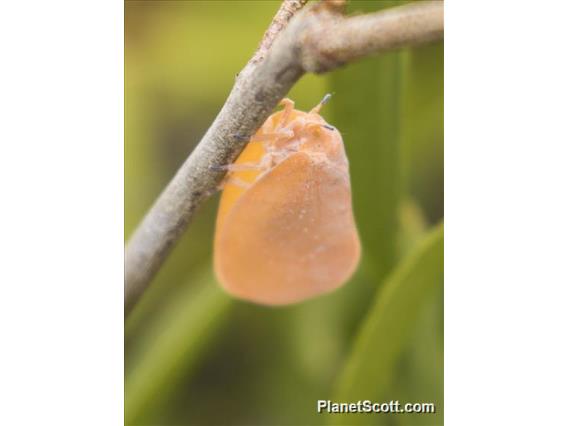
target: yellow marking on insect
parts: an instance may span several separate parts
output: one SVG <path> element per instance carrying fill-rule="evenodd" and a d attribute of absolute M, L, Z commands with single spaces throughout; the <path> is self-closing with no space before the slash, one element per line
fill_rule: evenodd
<path fill-rule="evenodd" d="M 257 132 L 229 170 L 218 211 L 214 249 L 214 264 L 216 276 L 226 291 L 238 298 L 262 304 L 277 305 L 296 303 L 336 289 L 345 283 L 356 269 L 360 255 L 360 243 L 353 217 L 348 163 L 340 133 L 319 115 L 320 108 L 330 97 L 326 96 L 320 104 L 307 113 L 294 109 L 294 103 L 288 99 L 283 100 L 284 109 L 271 115 Z"/>

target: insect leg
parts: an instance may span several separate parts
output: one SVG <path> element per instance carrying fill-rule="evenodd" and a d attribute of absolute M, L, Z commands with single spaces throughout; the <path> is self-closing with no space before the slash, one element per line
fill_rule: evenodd
<path fill-rule="evenodd" d="M 290 138 L 294 136 L 294 132 L 289 129 L 281 129 L 276 132 L 270 133 L 265 133 L 261 135 L 255 136 L 251 139 L 251 143 L 254 142 L 274 142 L 280 139 L 285 138 Z"/>
<path fill-rule="evenodd" d="M 210 166 L 209 168 L 210 170 L 221 171 L 235 172 L 246 171 L 254 171 L 263 170 L 263 165 L 256 163 L 244 163 L 236 164 L 232 164 L 216 166 Z"/>
<path fill-rule="evenodd" d="M 220 190 L 224 189 L 225 186 L 230 185 L 236 186 L 240 188 L 247 189 L 251 186 L 251 184 L 246 182 L 239 178 L 233 177 L 229 177 L 225 179 L 224 179 L 218 187 L 219 191 Z"/>

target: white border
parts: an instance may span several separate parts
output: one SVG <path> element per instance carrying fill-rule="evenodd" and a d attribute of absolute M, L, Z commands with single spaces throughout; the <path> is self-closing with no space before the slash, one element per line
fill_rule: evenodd
<path fill-rule="evenodd" d="M 553 425 L 568 424 L 568 413 L 566 409 L 568 298 L 568 107 L 567 5 L 562 2 L 525 2 L 500 0 L 488 2 L 446 2 L 445 59 L 445 252 L 446 277 L 445 320 L 445 412 L 447 425 Z"/>
<path fill-rule="evenodd" d="M 115 425 L 123 423 L 123 36 L 123 3 L 119 1 L 11 1 L 2 3 L 0 14 L 0 190 L 1 197 L 0 217 L 0 425 Z"/>

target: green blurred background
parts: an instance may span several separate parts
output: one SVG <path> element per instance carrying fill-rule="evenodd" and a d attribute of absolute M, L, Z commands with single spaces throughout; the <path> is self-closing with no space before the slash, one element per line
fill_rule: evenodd
<path fill-rule="evenodd" d="M 363 259 L 352 280 L 338 292 L 290 307 L 268 308 L 230 299 L 219 288 L 212 273 L 211 253 L 218 196 L 212 197 L 199 211 L 194 221 L 125 325 L 125 419 L 130 425 L 312 425 L 335 424 L 430 425 L 443 424 L 443 43 L 372 57 L 323 76 L 305 75 L 289 94 L 300 110 L 311 109 L 328 91 L 335 94 L 321 114 L 342 133 L 350 162 L 355 215 L 363 244 Z M 236 73 L 247 63 L 280 3 L 276 1 L 126 1 L 125 6 L 125 240 L 214 119 L 232 87 Z M 316 413 L 317 399 L 350 402 L 365 398 L 377 402 L 435 402 L 436 414 L 371 414 L 328 415 Z M 348 8 L 352 13 L 372 11 L 402 3 L 393 1 L 351 1 Z"/>

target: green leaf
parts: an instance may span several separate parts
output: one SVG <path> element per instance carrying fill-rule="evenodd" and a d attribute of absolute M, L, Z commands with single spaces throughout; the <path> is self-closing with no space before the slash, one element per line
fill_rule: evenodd
<path fill-rule="evenodd" d="M 351 353 L 339 378 L 334 396 L 332 400 L 336 402 L 356 402 L 360 400 L 370 400 L 376 402 L 390 401 L 394 395 L 389 395 L 397 362 L 402 351 L 408 346 L 424 303 L 430 300 L 432 294 L 443 286 L 443 224 L 434 228 L 391 273 L 382 287 L 354 343 Z M 380 414 L 331 414 L 328 420 L 333 424 L 376 424 L 381 421 Z"/>
<path fill-rule="evenodd" d="M 401 401 L 413 402 L 417 401 L 434 403 L 436 408 L 435 413 L 426 415 L 422 414 L 391 415 L 393 423 L 410 426 L 433 425 L 442 425 L 444 404 L 443 390 L 443 288 L 423 303 L 425 307 L 421 308 L 415 329 L 410 338 L 410 346 L 401 357 L 396 374 L 397 379 L 395 385 L 396 389 L 392 395 Z"/>
<path fill-rule="evenodd" d="M 333 117 L 332 123 L 341 131 L 350 163 L 354 210 L 356 220 L 365 253 L 372 260 L 377 271 L 377 281 L 381 280 L 394 264 L 396 255 L 396 237 L 398 226 L 398 208 L 400 197 L 400 131 L 403 66 L 402 52 L 393 52 L 374 58 L 368 58 L 330 74 L 330 88 L 336 98 L 329 103 L 329 108 Z M 352 12 L 370 12 L 400 3 L 394 2 L 367 2 L 351 2 L 349 6 Z"/>
<path fill-rule="evenodd" d="M 402 179 L 402 186 L 407 195 L 412 197 L 422 208 L 431 223 L 437 223 L 443 216 L 443 126 L 444 107 L 443 103 L 444 71 L 443 66 L 444 48 L 443 41 L 423 46 L 404 52 L 404 83 L 402 101 L 401 149 Z"/>
<path fill-rule="evenodd" d="M 162 405 L 175 390 L 177 384 L 189 374 L 196 365 L 210 340 L 221 324 L 230 305 L 230 299 L 214 282 L 209 264 L 201 277 L 178 293 L 175 302 L 170 306 L 163 306 L 166 312 L 152 327 L 141 346 L 136 351 L 141 355 L 131 370 L 127 371 L 125 383 L 125 416 L 126 424 L 139 424 L 143 419 L 146 423 L 149 417 Z"/>

